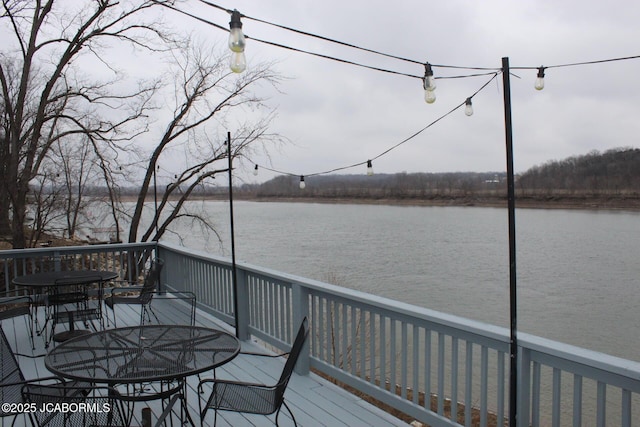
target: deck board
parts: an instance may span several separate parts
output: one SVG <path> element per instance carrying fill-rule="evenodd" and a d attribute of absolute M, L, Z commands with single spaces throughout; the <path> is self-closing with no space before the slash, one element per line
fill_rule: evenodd
<path fill-rule="evenodd" d="M 302 376 L 294 374 L 284 397 L 294 413 L 298 426 L 407 426 L 404 422 L 382 411 L 376 407 L 313 374 Z M 221 378 L 270 383 L 276 383 L 284 364 L 284 357 L 261 357 L 242 354 L 216 370 L 216 377 Z M 35 335 L 36 350 L 32 350 L 24 318 L 16 318 L 3 321 L 2 326 L 15 352 L 27 355 L 44 355 L 46 351 L 43 338 Z M 217 426 L 253 426 L 274 425 L 275 416 L 248 415 L 221 411 L 218 416 Z M 43 357 L 32 358 L 18 355 L 18 360 L 26 378 L 33 379 L 52 375 L 45 367 Z M 188 377 L 187 400 L 190 413 L 197 425 L 199 423 L 197 384 L 199 380 L 197 376 Z M 138 324 L 141 315 L 137 307 L 117 307 L 117 326 L 126 326 Z M 204 326 L 233 331 L 231 327 L 217 320 L 204 311 L 196 310 L 196 324 Z M 242 343 L 242 350 L 252 352 L 267 352 L 254 342 L 246 341 Z M 293 425 L 290 415 L 283 406 L 279 419 L 280 426 Z M 159 402 L 150 402 L 154 418 L 163 412 Z M 140 415 L 142 410 L 141 405 L 134 409 L 134 425 L 141 425 Z M 203 425 L 213 425 L 214 411 L 208 411 Z M 28 420 L 19 416 L 15 426 L 29 425 Z M 113 327 L 111 310 L 105 307 L 104 314 L 110 317 L 109 325 Z M 213 373 L 201 374 L 201 378 L 211 378 Z M 55 331 L 64 330 L 65 325 L 58 325 Z M 41 323 L 45 316 L 41 311 L 38 317 Z M 10 424 L 11 418 L 5 418 L 2 423 Z M 207 397 L 208 389 L 201 397 Z"/>

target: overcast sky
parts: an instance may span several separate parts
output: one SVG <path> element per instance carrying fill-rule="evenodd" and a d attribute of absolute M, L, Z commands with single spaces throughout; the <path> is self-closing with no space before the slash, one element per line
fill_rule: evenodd
<path fill-rule="evenodd" d="M 397 1 L 389 2 L 365 0 L 280 1 L 276 2 L 212 0 L 214 4 L 257 18 L 381 52 L 432 64 L 500 69 L 502 57 L 508 57 L 511 67 L 551 66 L 640 55 L 640 1 L 567 0 Z M 245 50 L 249 66 L 264 61 L 278 60 L 276 68 L 289 79 L 276 91 L 267 92 L 269 106 L 278 112 L 271 128 L 291 141 L 268 158 L 260 156 L 254 162 L 296 175 L 311 175 L 372 159 L 444 116 L 489 81 L 491 76 L 437 80 L 437 102 L 426 104 L 420 79 L 376 71 L 267 45 L 250 39 Z M 521 172 L 547 161 L 620 147 L 638 147 L 640 100 L 640 59 L 547 69 L 543 91 L 533 89 L 537 70 L 512 70 L 511 82 L 515 171 Z M 498 77 L 473 98 L 474 116 L 466 117 L 463 107 L 373 162 L 376 173 L 472 171 L 504 171 L 506 166 L 502 76 Z M 248 36 L 372 66 L 418 76 L 424 75 L 424 66 L 362 52 L 244 19 L 244 31 Z M 182 8 L 228 28 L 229 14 L 190 0 Z M 185 26 L 224 46 L 227 33 L 194 21 Z M 435 77 L 469 75 L 478 71 L 434 68 Z M 187 19 L 166 11 L 165 18 L 179 26 Z M 249 182 L 261 182 L 275 175 L 262 170 L 258 177 L 249 176 Z M 366 173 L 364 166 L 340 173 Z"/>

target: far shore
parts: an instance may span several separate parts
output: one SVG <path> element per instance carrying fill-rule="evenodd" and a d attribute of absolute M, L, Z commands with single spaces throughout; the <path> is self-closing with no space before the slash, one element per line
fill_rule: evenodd
<path fill-rule="evenodd" d="M 264 203 L 313 203 L 336 204 L 361 204 L 394 206 L 473 207 L 507 208 L 507 201 L 505 197 L 493 196 L 484 197 L 472 196 L 446 197 L 414 198 L 350 198 L 328 197 L 257 197 L 250 194 L 240 192 L 234 195 L 234 200 Z M 607 196 L 539 196 L 535 197 L 515 196 L 515 207 L 523 209 L 565 209 L 599 211 L 597 210 L 640 212 L 640 195 L 631 195 Z M 88 242 L 75 240 L 61 239 L 53 236 L 45 235 L 40 243 L 55 246 L 63 246 Z M 206 196 L 197 195 L 190 197 L 190 200 L 209 200 L 228 201 L 228 194 L 218 194 Z M 5 236 L 4 240 L 0 239 L 0 249 L 11 249 L 10 236 Z M 138 197 L 130 196 L 125 196 L 121 198 L 125 202 L 135 202 Z M 147 198 L 147 202 L 153 202 L 153 196 Z"/>
<path fill-rule="evenodd" d="M 234 194 L 234 200 L 261 202 L 294 203 L 360 204 L 402 206 L 436 206 L 440 207 L 453 206 L 482 207 L 490 207 L 507 208 L 507 200 L 503 197 L 483 197 L 471 196 L 416 198 L 352 198 L 330 197 L 256 197 L 252 195 L 240 194 Z M 640 196 L 539 196 L 535 197 L 523 196 L 515 196 L 515 208 L 540 209 L 565 209 L 598 210 L 640 211 Z M 228 200 L 228 194 L 207 196 L 192 196 L 190 200 L 219 200 L 224 201 Z M 135 201 L 135 198 L 124 197 L 124 201 Z"/>

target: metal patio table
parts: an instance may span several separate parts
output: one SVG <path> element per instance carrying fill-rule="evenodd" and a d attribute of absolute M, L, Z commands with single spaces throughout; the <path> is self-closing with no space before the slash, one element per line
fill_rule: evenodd
<path fill-rule="evenodd" d="M 32 294 L 38 294 L 55 295 L 61 286 L 71 286 L 76 285 L 81 286 L 93 283 L 99 283 L 99 288 L 98 303 L 95 309 L 95 317 L 99 317 L 102 322 L 102 305 L 101 301 L 102 297 L 103 283 L 118 278 L 119 274 L 117 272 L 104 270 L 72 270 L 68 271 L 54 271 L 29 274 L 15 277 L 12 281 L 13 285 L 29 288 Z M 72 311 L 68 311 L 69 330 L 56 334 L 51 337 L 56 341 L 65 341 L 76 336 L 88 333 L 89 331 L 74 328 L 74 319 L 75 313 Z M 50 319 L 46 319 L 42 329 L 39 333 L 45 330 L 47 323 Z M 46 347 L 49 343 L 47 339 Z"/>
<path fill-rule="evenodd" d="M 103 383 L 113 386 L 121 384 L 133 385 L 143 383 L 175 381 L 180 383 L 183 389 L 187 377 L 211 370 L 233 359 L 240 351 L 240 343 L 236 337 L 224 331 L 204 327 L 183 325 L 143 325 L 109 329 L 77 337 L 56 346 L 45 358 L 45 365 L 49 371 L 64 378 L 95 383 Z M 189 420 L 193 424 L 187 409 L 184 389 L 181 398 Z M 174 398 L 163 415 L 164 416 L 176 400 Z"/>
<path fill-rule="evenodd" d="M 79 285 L 86 284 L 89 279 L 91 284 L 98 279 L 103 282 L 118 278 L 118 273 L 113 271 L 95 270 L 74 270 L 70 271 L 54 271 L 29 274 L 15 277 L 11 282 L 17 286 L 27 287 L 33 289 L 46 289 L 58 286 L 62 284 L 67 285 Z"/>

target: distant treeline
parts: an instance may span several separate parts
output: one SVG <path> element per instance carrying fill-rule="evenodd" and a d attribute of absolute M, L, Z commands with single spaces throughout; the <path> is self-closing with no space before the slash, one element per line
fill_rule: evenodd
<path fill-rule="evenodd" d="M 234 194 L 242 198 L 301 198 L 367 200 L 387 199 L 400 200 L 502 200 L 506 198 L 507 185 L 505 172 L 476 172 L 412 173 L 403 172 L 392 174 L 375 174 L 371 176 L 364 174 L 310 176 L 305 178 L 306 189 L 300 189 L 300 176 L 281 175 L 261 184 L 247 184 L 234 188 Z M 617 148 L 602 153 L 593 151 L 585 155 L 575 156 L 562 160 L 553 160 L 541 165 L 535 166 L 515 177 L 516 195 L 523 199 L 551 200 L 561 198 L 625 198 L 640 199 L 640 149 L 630 148 Z M 227 197 L 227 188 L 223 186 L 199 187 L 192 192 L 193 197 Z M 136 188 L 122 188 L 120 193 L 125 196 L 138 194 Z M 162 189 L 158 187 L 158 197 L 162 196 Z M 93 189 L 97 194 L 101 189 Z"/>
<path fill-rule="evenodd" d="M 506 172 L 488 172 L 408 173 L 404 172 L 395 174 L 355 175 L 324 175 L 305 178 L 306 189 L 299 189 L 300 177 L 280 176 L 257 186 L 246 187 L 255 197 L 266 198 L 280 197 L 291 198 L 297 197 L 367 199 L 414 199 L 463 198 L 472 196 L 500 198 L 506 196 Z M 618 148 L 601 153 L 596 151 L 558 161 L 551 161 L 532 168 L 516 177 L 516 190 L 520 196 L 637 196 L 640 192 L 640 149 Z"/>
<path fill-rule="evenodd" d="M 582 156 L 574 156 L 558 161 L 550 161 L 542 165 L 533 167 L 519 177 L 517 186 L 523 190 L 539 192 L 552 192 L 556 190 L 561 190 L 569 194 L 578 193 L 584 193 L 598 195 L 638 194 L 640 190 L 640 149 L 628 148 L 619 148 L 606 151 L 602 153 L 594 151 Z"/>

